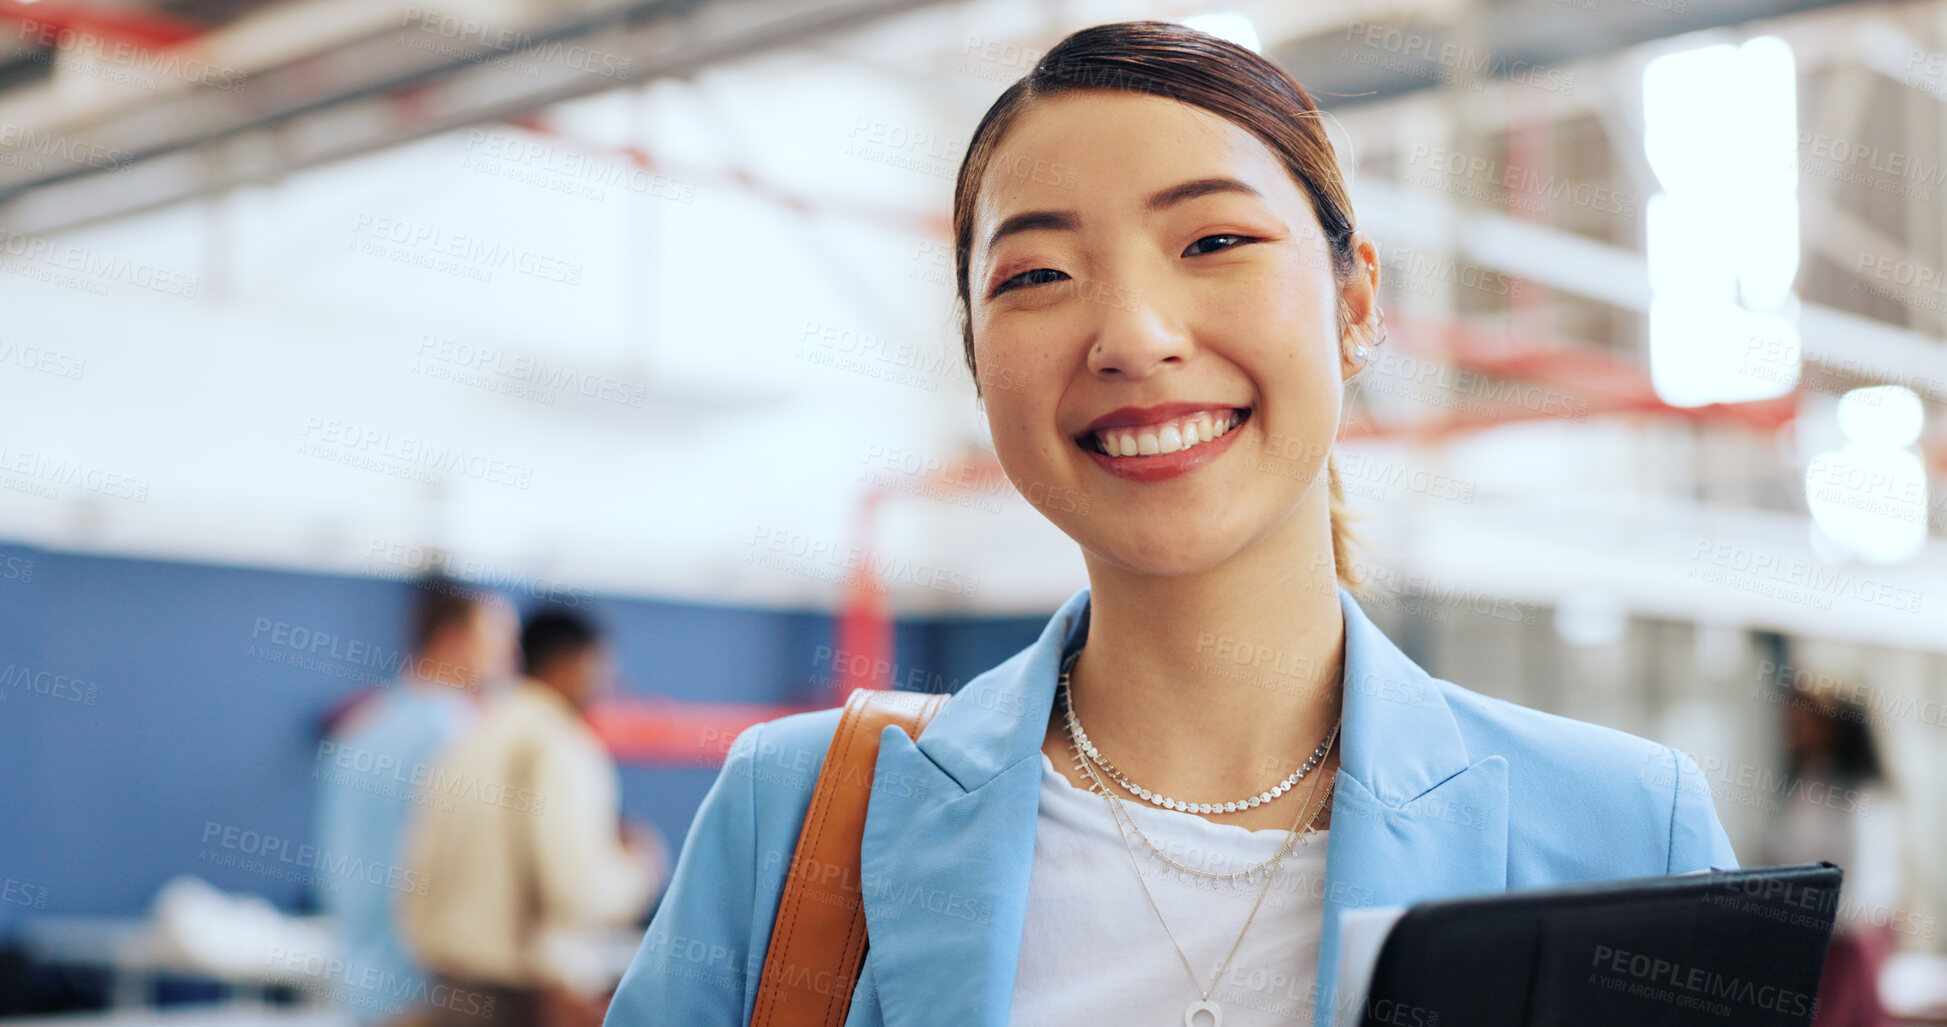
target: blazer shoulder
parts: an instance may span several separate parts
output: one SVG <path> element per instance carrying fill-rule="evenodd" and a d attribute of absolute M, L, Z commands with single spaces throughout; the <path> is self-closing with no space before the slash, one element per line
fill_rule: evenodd
<path fill-rule="evenodd" d="M 722 773 L 725 777 L 748 776 L 755 816 L 760 822 L 779 818 L 801 821 L 843 711 L 838 707 L 790 715 L 753 725 L 738 735 L 726 754 Z"/>
<path fill-rule="evenodd" d="M 833 709 L 793 715 L 749 726 L 722 750 L 723 768 L 697 810 L 668 884 L 640 949 L 616 991 L 607 1024 L 747 1023 L 782 888 L 826 749 L 842 711 Z"/>
<path fill-rule="evenodd" d="M 1546 866 L 1565 874 L 1567 880 L 1653 875 L 1736 864 L 1715 813 L 1708 784 L 1694 762 L 1682 752 L 1634 734 L 1485 696 L 1450 682 L 1435 679 L 1475 761 L 1495 755 L 1507 760 L 1509 774 L 1511 879 L 1520 863 L 1516 846 L 1524 848 L 1537 867 Z"/>
<path fill-rule="evenodd" d="M 1565 774 L 1577 779 L 1586 778 L 1589 786 L 1634 791 L 1646 785 L 1645 776 L 1637 772 L 1673 751 L 1653 741 L 1617 729 L 1527 707 L 1511 701 L 1490 697 L 1438 678 L 1436 684 L 1453 713 L 1474 759 L 1496 754 L 1508 757 L 1512 769 Z"/>

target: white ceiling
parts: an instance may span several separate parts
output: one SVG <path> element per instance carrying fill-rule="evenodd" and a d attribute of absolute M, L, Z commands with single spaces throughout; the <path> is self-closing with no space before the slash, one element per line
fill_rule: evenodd
<path fill-rule="evenodd" d="M 543 132 L 502 124 L 460 130 L 231 193 L 57 235 L 39 256 L 0 254 L 0 465 L 17 483 L 0 489 L 0 538 L 108 552 L 397 576 L 418 569 L 407 555 L 435 546 L 472 560 L 462 573 L 516 583 L 537 577 L 603 591 L 779 606 L 835 606 L 873 473 L 892 474 L 871 540 L 900 611 L 1040 612 L 1085 582 L 1076 549 L 1011 492 L 954 492 L 890 467 L 981 459 L 985 426 L 958 361 L 947 266 L 935 262 L 959 149 L 992 96 L 1026 69 L 986 58 L 992 40 L 1043 39 L 1080 23 L 1180 11 L 1133 3 L 1067 5 L 1055 25 L 1038 5 L 981 3 L 928 8 L 838 38 L 719 68 L 694 79 L 617 90 L 545 110 Z M 1749 539 L 1786 560 L 1817 560 L 1801 516 L 1687 503 L 1660 486 L 1673 444 L 1666 434 L 1623 423 L 1513 425 L 1440 447 L 1363 443 L 1355 451 L 1457 475 L 1479 488 L 1467 504 L 1377 487 L 1354 501 L 1373 510 L 1374 561 L 1531 602 L 1602 591 L 1639 611 L 1947 649 L 1937 593 L 1918 617 L 1848 600 L 1827 608 L 1691 577 L 1697 539 Z M 521 384 L 451 358 L 491 350 L 503 369 L 538 360 L 643 399 L 639 406 L 542 387 L 538 399 L 494 392 Z M 496 465 L 483 477 L 447 470 L 436 487 L 408 479 L 407 445 L 442 446 Z M 1917 563 L 1868 572 L 1887 583 L 1939 593 L 1947 556 L 1938 537 Z M 623 146 L 643 147 L 668 179 L 635 191 Z M 27 368 L 29 349 L 86 361 L 75 379 Z M 1259 5 L 1267 38 L 1294 31 L 1299 5 Z M 844 370 L 818 362 L 860 337 L 882 346 Z M 146 485 L 140 501 L 87 487 L 107 473 Z M 79 468 L 78 481 L 49 486 L 50 466 Z M 364 449 L 335 442 L 347 430 L 377 440 Z M 1402 223 L 1403 210 L 1374 209 L 1372 224 Z M 529 477 L 525 489 L 486 479 L 502 472 Z"/>

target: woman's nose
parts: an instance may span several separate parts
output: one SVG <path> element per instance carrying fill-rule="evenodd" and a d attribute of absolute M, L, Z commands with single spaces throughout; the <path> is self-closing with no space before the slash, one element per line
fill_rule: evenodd
<path fill-rule="evenodd" d="M 1183 363 L 1192 351 L 1189 333 L 1155 293 L 1128 286 L 1110 286 L 1106 283 L 1078 283 L 1078 300 L 1095 305 L 1097 316 L 1091 320 L 1095 330 L 1088 356 L 1088 368 L 1093 375 L 1142 381 L 1165 366 Z"/>

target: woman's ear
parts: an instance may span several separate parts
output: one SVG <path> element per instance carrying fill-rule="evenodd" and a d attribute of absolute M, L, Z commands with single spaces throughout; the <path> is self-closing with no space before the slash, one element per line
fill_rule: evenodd
<path fill-rule="evenodd" d="M 1380 275 L 1376 246 L 1363 232 L 1353 232 L 1350 242 L 1354 262 L 1353 272 L 1341 284 L 1341 297 L 1352 316 L 1352 327 L 1370 322 L 1377 303 Z"/>
<path fill-rule="evenodd" d="M 1348 380 L 1368 366 L 1372 358 L 1371 351 L 1383 338 L 1380 322 L 1383 317 L 1377 302 L 1380 274 L 1376 248 L 1371 239 L 1362 232 L 1353 232 L 1350 242 L 1354 265 L 1351 273 L 1341 281 L 1339 299 L 1345 318 L 1343 336 L 1340 341 L 1342 376 Z"/>

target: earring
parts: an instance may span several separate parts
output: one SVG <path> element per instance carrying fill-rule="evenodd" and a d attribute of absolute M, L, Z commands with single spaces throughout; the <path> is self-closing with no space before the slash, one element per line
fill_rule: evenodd
<path fill-rule="evenodd" d="M 1355 344 L 1351 351 L 1350 356 L 1356 368 L 1354 372 L 1344 379 L 1344 385 L 1351 386 L 1361 381 L 1372 368 L 1369 348 L 1364 344 Z"/>

